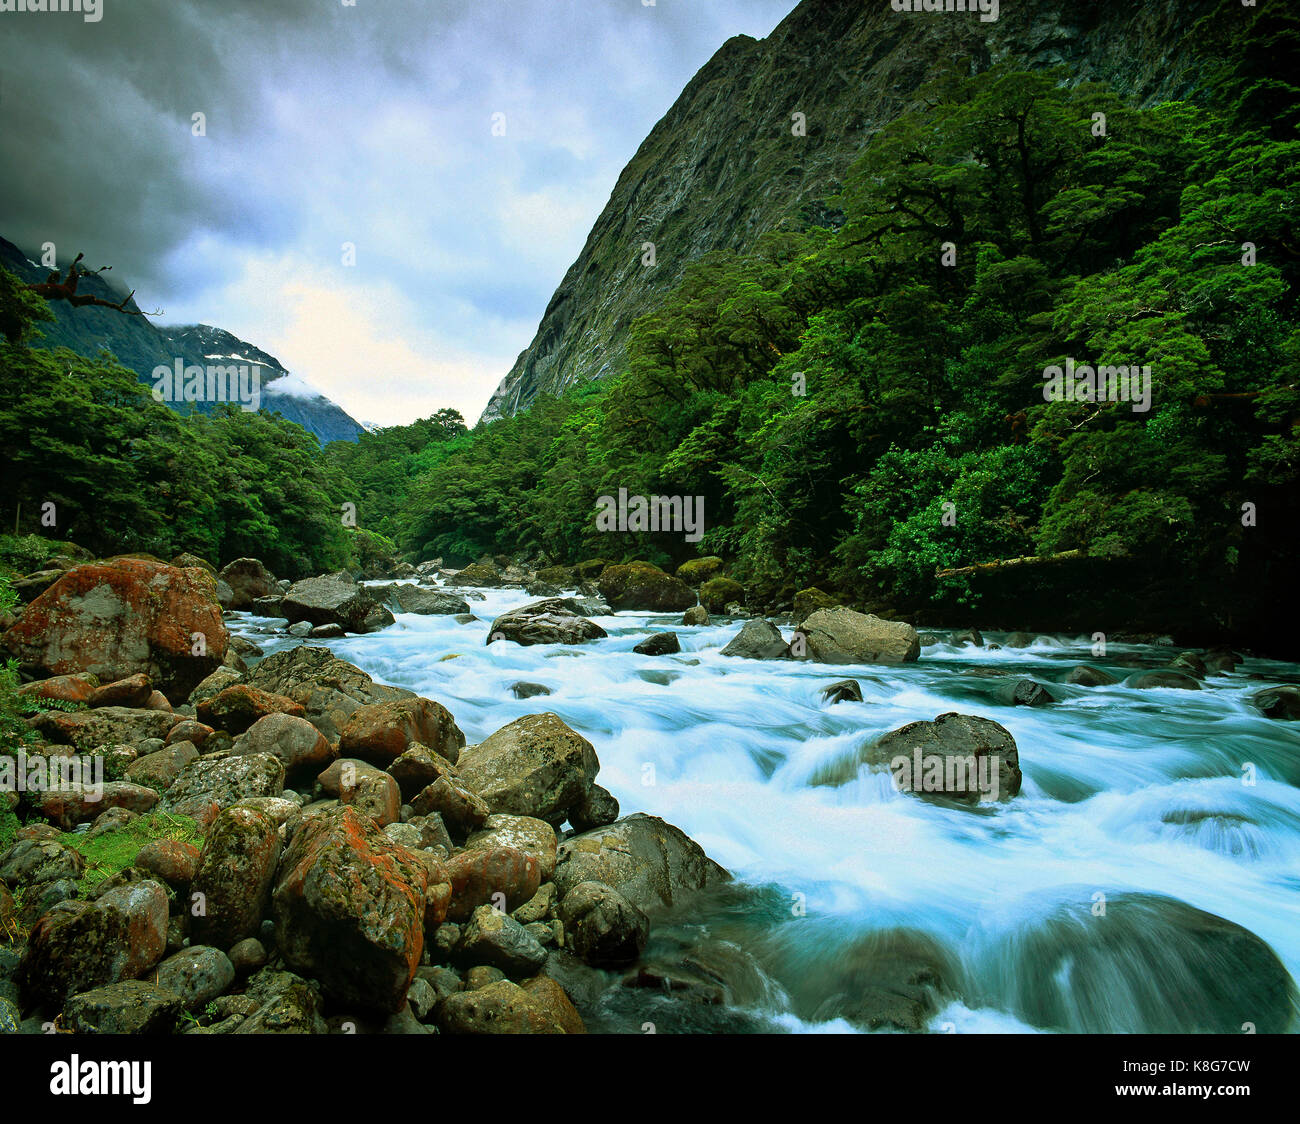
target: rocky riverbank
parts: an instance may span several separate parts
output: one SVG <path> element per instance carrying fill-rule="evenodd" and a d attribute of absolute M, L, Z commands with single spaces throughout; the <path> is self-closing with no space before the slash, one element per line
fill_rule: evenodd
<path fill-rule="evenodd" d="M 464 570 L 387 573 L 391 585 L 358 584 L 349 573 L 281 583 L 253 558 L 216 571 L 185 555 L 168 564 L 139 557 L 75 564 L 27 584 L 28 602 L 2 639 L 24 670 L 28 741 L 8 757 L 26 783 L 3 798 L 12 836 L 0 850 L 0 1026 L 36 1031 L 232 1033 L 317 1032 L 572 1033 L 603 1025 L 612 995 L 660 995 L 702 1011 L 799 1003 L 797 983 L 773 983 L 744 939 L 728 940 L 737 914 L 792 913 L 770 890 L 731 886 L 728 873 L 682 830 L 655 816 L 625 813 L 599 782 L 598 746 L 544 706 L 550 687 L 520 679 L 511 694 L 540 705 L 470 741 L 453 706 L 376 680 L 320 643 L 389 628 L 396 614 L 440 616 L 472 630 L 483 591 L 512 586 L 538 599 L 490 616 L 484 646 L 574 651 L 607 641 L 613 608 L 679 614 L 682 638 L 711 625 L 704 589 L 720 578 L 706 566 L 674 578 L 643 564 L 548 570 L 486 560 Z M 1006 725 L 978 714 L 938 713 L 855 743 L 809 772 L 808 785 L 828 791 L 888 772 L 907 795 L 951 818 L 1023 800 L 1021 748 Z M 859 944 L 825 949 L 835 985 L 807 1005 L 865 1028 L 923 1029 L 945 997 L 973 990 L 950 953 L 931 938 L 895 927 Z M 903 622 L 881 620 L 808 590 L 787 619 L 739 619 L 718 654 L 729 664 L 906 667 L 937 641 Z M 1260 1002 L 1265 1023 L 1286 1025 L 1291 978 L 1272 950 L 1249 931 L 1166 898 L 1134 897 L 1153 923 L 1196 932 L 1209 959 L 1226 955 L 1277 1001 Z M 975 710 L 1052 708 L 1066 695 L 1119 682 L 1112 670 L 1079 663 L 1055 686 L 989 668 L 964 680 Z M 1169 652 L 1168 666 L 1134 668 L 1128 687 L 1195 689 L 1238 664 L 1235 652 Z M 670 683 L 685 655 L 676 630 L 650 629 L 637 637 L 635 656 L 666 662 L 645 681 Z M 269 655 L 227 628 L 247 610 L 272 634 L 301 638 Z M 1260 716 L 1294 718 L 1300 689 L 1280 683 L 1253 695 Z M 863 681 L 827 676 L 818 686 L 823 708 L 863 706 Z M 972 629 L 946 638 L 973 651 L 998 648 Z M 1006 650 L 1035 640 L 1014 634 L 1001 638 Z M 713 586 L 712 604 L 734 591 Z"/>

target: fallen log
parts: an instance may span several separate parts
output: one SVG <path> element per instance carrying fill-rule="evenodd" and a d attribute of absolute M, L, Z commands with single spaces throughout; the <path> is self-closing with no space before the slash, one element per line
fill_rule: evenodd
<path fill-rule="evenodd" d="M 1015 558 L 997 560 L 952 568 L 936 568 L 935 577 L 952 576 L 1012 568 L 1047 564 L 1086 556 L 1086 552 L 1080 549 L 1073 549 L 1048 555 L 1036 556 L 1023 556 Z"/>

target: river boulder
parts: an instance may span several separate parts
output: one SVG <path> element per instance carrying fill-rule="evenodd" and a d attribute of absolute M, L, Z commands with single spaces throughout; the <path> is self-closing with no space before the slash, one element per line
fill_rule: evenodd
<path fill-rule="evenodd" d="M 838 664 L 855 664 L 868 663 L 895 664 L 917 660 L 920 652 L 920 642 L 917 630 L 905 622 L 883 620 L 871 614 L 862 614 L 843 606 L 829 609 L 819 609 L 808 616 L 799 627 L 791 647 L 796 656 L 800 654 L 801 639 L 807 658 L 820 662 Z"/>
<path fill-rule="evenodd" d="M 728 605 L 739 602 L 743 603 L 745 596 L 745 589 L 740 583 L 723 576 L 716 576 L 703 583 L 699 589 L 699 602 L 709 613 L 723 613 Z"/>
<path fill-rule="evenodd" d="M 848 701 L 853 702 L 863 702 L 863 697 L 860 685 L 856 679 L 846 679 L 832 683 L 821 689 L 820 694 L 823 702 L 830 704 Z"/>
<path fill-rule="evenodd" d="M 248 684 L 274 694 L 284 695 L 303 706 L 306 718 L 330 740 L 337 739 L 350 716 L 361 706 L 396 700 L 417 698 L 415 693 L 406 689 L 375 683 L 369 675 L 353 665 L 335 657 L 328 648 L 302 646 L 272 654 L 257 665 L 248 676 Z"/>
<path fill-rule="evenodd" d="M 486 643 L 490 645 L 497 640 L 509 640 L 524 646 L 540 644 L 577 644 L 607 636 L 607 631 L 590 619 L 578 601 L 572 598 L 549 598 L 519 607 L 497 617 L 491 625 Z"/>
<path fill-rule="evenodd" d="M 304 718 L 287 713 L 270 713 L 255 722 L 234 741 L 230 755 L 266 754 L 279 758 L 288 776 L 292 776 L 300 770 L 319 770 L 332 760 L 334 752 L 328 740 Z"/>
<path fill-rule="evenodd" d="M 280 863 L 272 900 L 276 941 L 287 964 L 295 971 L 320 981 L 327 995 L 339 1003 L 384 1013 L 397 1012 L 419 965 L 422 951 L 427 871 L 409 850 L 391 842 L 370 819 L 344 807 L 302 821 Z"/>
<path fill-rule="evenodd" d="M 377 631 L 394 623 L 393 615 L 375 600 L 364 587 L 358 585 L 345 574 L 333 574 L 301 580 L 293 584 L 284 596 L 281 606 L 285 619 L 294 624 L 305 621 L 313 626 L 336 625 L 353 634 Z"/>
<path fill-rule="evenodd" d="M 537 861 L 542 882 L 549 881 L 554 874 L 558 845 L 557 834 L 551 825 L 538 818 L 497 813 L 486 817 L 479 829 L 467 837 L 465 848 L 466 852 L 487 850 L 497 847 L 509 847 L 534 857 Z"/>
<path fill-rule="evenodd" d="M 263 753 L 232 757 L 202 757 L 188 764 L 163 795 L 162 806 L 163 811 L 183 812 L 194 802 L 215 803 L 219 809 L 227 808 L 248 797 L 275 797 L 283 793 L 285 769 L 278 756 Z"/>
<path fill-rule="evenodd" d="M 561 825 L 573 810 L 582 805 L 600 767 L 593 745 L 566 725 L 557 715 L 549 712 L 521 717 L 477 744 L 463 749 L 457 770 L 462 785 L 482 798 L 493 811 L 540 818 L 555 826 Z"/>
<path fill-rule="evenodd" d="M 480 849 L 465 850 L 449 859 L 444 865 L 451 887 L 451 896 L 446 915 L 452 923 L 467 920 L 480 905 L 495 905 L 509 913 L 527 903 L 537 892 L 541 884 L 540 864 L 534 855 L 513 847 L 492 846 Z"/>
<path fill-rule="evenodd" d="M 1016 743 L 1010 732 L 996 722 L 980 717 L 947 712 L 932 721 L 915 721 L 883 736 L 875 744 L 860 751 L 860 759 L 870 765 L 890 769 L 899 788 L 923 799 L 948 800 L 971 805 L 983 799 L 1007 802 L 1020 791 L 1022 780 Z"/>
<path fill-rule="evenodd" d="M 363 705 L 352 712 L 340 733 L 339 749 L 341 754 L 366 760 L 386 768 L 414 746 L 423 746 L 455 765 L 465 742 L 464 735 L 447 709 L 435 701 L 420 697 Z"/>
<path fill-rule="evenodd" d="M 61 1006 L 68 997 L 99 987 L 143 976 L 163 958 L 167 942 L 168 900 L 164 888 L 155 881 L 140 881 L 112 888 L 93 901 L 67 900 L 58 902 L 36 922 L 28 942 L 26 955 L 19 969 L 19 981 L 28 1000 Z"/>
<path fill-rule="evenodd" d="M 1195 677 L 1182 671 L 1171 669 L 1159 669 L 1151 671 L 1142 672 L 1129 676 L 1124 682 L 1124 686 L 1136 689 L 1152 689 L 1167 688 L 1191 690 L 1202 690 L 1201 686 Z"/>
<path fill-rule="evenodd" d="M 1069 672 L 1064 681 L 1065 683 L 1089 687 L 1114 685 L 1118 682 L 1117 678 L 1106 671 L 1089 665 L 1078 665 Z"/>
<path fill-rule="evenodd" d="M 790 656 L 790 647 L 783 638 L 779 628 L 771 622 L 764 619 L 746 621 L 738 633 L 720 652 L 725 656 L 752 659 L 784 659 Z"/>
<path fill-rule="evenodd" d="M 672 905 L 693 892 L 728 880 L 730 876 L 681 830 L 657 817 L 636 813 L 603 827 L 566 839 L 559 847 L 554 881 L 562 897 L 582 882 L 598 882 L 615 889 L 630 903 L 646 913 Z"/>
<path fill-rule="evenodd" d="M 635 646 L 633 651 L 638 654 L 650 656 L 655 656 L 675 654 L 681 651 L 679 640 L 675 632 L 661 632 L 652 634 Z"/>
<path fill-rule="evenodd" d="M 216 593 L 215 578 L 201 568 L 180 569 L 160 562 L 124 558 L 78 566 L 64 573 L 26 608 L 18 622 L 3 635 L 2 644 L 22 665 L 38 675 L 51 676 L 91 673 L 105 683 L 142 673 L 169 698 L 183 700 L 199 682 L 221 665 L 230 641 Z"/>
<path fill-rule="evenodd" d="M 595 967 L 618 968 L 633 964 L 645 949 L 649 934 L 649 920 L 645 913 L 612 887 L 598 882 L 589 881 L 576 884 L 565 894 L 558 907 L 558 917 L 565 927 L 566 941 L 585 962 Z"/>
<path fill-rule="evenodd" d="M 1048 903 L 1011 933 L 999 934 L 995 986 L 1017 1017 L 1033 1026 L 1066 1033 L 1187 1034 L 1280 1034 L 1294 1029 L 1297 1010 L 1296 984 L 1275 951 L 1256 934 L 1231 921 L 1161 894 L 1130 892 L 1108 895 L 1104 919 L 1097 917 L 1090 886 L 1068 902 Z"/>
<path fill-rule="evenodd" d="M 252 558 L 239 558 L 222 568 L 218 576 L 229 588 L 232 596 L 229 608 L 236 610 L 246 610 L 251 608 L 256 599 L 279 594 L 279 589 L 275 577 L 260 560 Z"/>
<path fill-rule="evenodd" d="M 1277 720 L 1293 720 L 1300 719 L 1300 687 L 1289 685 L 1281 685 L 1256 692 L 1252 697 L 1252 702 L 1265 716 Z"/>
<path fill-rule="evenodd" d="M 516 983 L 502 979 L 472 991 L 459 991 L 445 997 L 437 1006 L 435 1016 L 439 1029 L 446 1034 L 562 1034 L 582 1031 L 567 1031 L 565 1024 L 568 1011 L 557 1011 L 548 996 L 536 996 Z"/>
<path fill-rule="evenodd" d="M 459 586 L 472 586 L 490 588 L 501 587 L 504 583 L 501 573 L 494 563 L 488 562 L 475 562 L 465 567 L 453 575 L 448 581 L 448 585 Z"/>
<path fill-rule="evenodd" d="M 725 565 L 724 560 L 717 556 L 706 556 L 688 560 L 680 565 L 675 572 L 677 577 L 693 588 L 697 588 L 703 583 L 720 574 Z"/>
<path fill-rule="evenodd" d="M 470 612 L 468 603 L 460 597 L 446 592 L 409 583 L 400 583 L 383 586 L 367 587 L 370 595 L 394 612 L 422 615 L 456 615 Z"/>
<path fill-rule="evenodd" d="M 608 566 L 600 574 L 598 581 L 599 591 L 614 612 L 625 610 L 659 612 L 681 612 L 698 603 L 696 595 L 684 581 L 668 574 L 648 562 L 637 561 L 626 564 Z"/>
<path fill-rule="evenodd" d="M 285 696 L 270 693 L 240 682 L 223 689 L 217 694 L 201 701 L 196 705 L 196 715 L 199 721 L 216 729 L 222 729 L 233 735 L 242 734 L 265 716 L 276 713 L 304 718 L 306 712 L 301 704 Z"/>
<path fill-rule="evenodd" d="M 276 823 L 267 815 L 248 807 L 229 807 L 219 815 L 209 829 L 191 886 L 191 902 L 202 902 L 202 911 L 191 916 L 190 923 L 193 942 L 225 950 L 247 938 L 256 936 L 267 907 L 281 849 L 281 842 Z"/>

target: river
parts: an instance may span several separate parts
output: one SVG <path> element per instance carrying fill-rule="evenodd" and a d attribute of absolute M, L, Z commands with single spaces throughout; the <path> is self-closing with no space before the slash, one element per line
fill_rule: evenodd
<path fill-rule="evenodd" d="M 1249 695 L 1269 684 L 1300 682 L 1300 665 L 1250 659 L 1231 674 L 1208 677 L 1200 691 L 1066 686 L 1059 681 L 1079 662 L 1130 675 L 1135 661 L 1159 667 L 1178 649 L 1113 644 L 1097 658 L 1087 637 L 1040 637 L 1023 649 L 927 644 L 916 662 L 898 666 L 830 666 L 798 661 L 749 661 L 719 655 L 740 624 L 681 627 L 678 616 L 625 612 L 596 619 L 609 638 L 570 647 L 484 643 L 494 615 L 534 599 L 511 589 L 484 591 L 468 626 L 445 616 L 402 615 L 383 632 L 321 642 L 380 681 L 405 687 L 446 705 L 472 744 L 522 715 L 550 710 L 593 743 L 601 764 L 599 780 L 629 812 L 650 812 L 681 828 L 736 877 L 734 890 L 653 936 L 651 951 L 701 940 L 743 948 L 759 965 L 757 982 L 736 992 L 732 1009 L 663 1000 L 640 989 L 611 987 L 594 1021 L 607 1029 L 854 1031 L 863 953 L 884 950 L 899 977 L 904 1006 L 919 965 L 930 964 L 946 983 L 921 1028 L 934 1032 L 1171 1031 L 1277 1027 L 1277 980 L 1236 958 L 1168 898 L 1236 923 L 1268 943 L 1294 980 L 1300 971 L 1300 725 L 1267 719 L 1250 704 Z M 895 790 L 889 774 L 865 771 L 840 786 L 809 783 L 869 740 L 907 723 L 953 711 L 993 718 L 1015 736 L 1024 778 L 1021 793 L 1008 803 L 972 811 L 936 805 Z M 971 669 L 1008 670 L 1048 685 L 1058 702 L 1048 707 L 1006 706 L 990 699 L 993 678 L 963 674 Z M 235 613 L 231 626 L 269 653 L 296 644 L 272 621 Z M 648 631 L 676 630 L 681 654 L 651 658 L 631 651 Z M 859 680 L 865 701 L 825 704 L 819 689 L 845 676 Z M 516 700 L 509 685 L 522 680 L 550 687 L 550 696 Z"/>

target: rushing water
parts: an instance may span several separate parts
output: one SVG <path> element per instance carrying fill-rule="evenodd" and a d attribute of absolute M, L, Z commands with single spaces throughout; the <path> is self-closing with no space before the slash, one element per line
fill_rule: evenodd
<path fill-rule="evenodd" d="M 599 779 L 627 812 L 646 811 L 680 827 L 735 876 L 739 887 L 684 927 L 746 948 L 763 967 L 758 987 L 736 1001 L 751 1010 L 749 1025 L 727 1024 L 717 1012 L 678 1017 L 679 1029 L 849 1030 L 860 950 L 902 947 L 901 959 L 940 962 L 949 989 L 924 1024 L 932 1031 L 1185 1030 L 1253 1023 L 1287 1002 L 1276 986 L 1190 933 L 1175 904 L 1134 895 L 1161 895 L 1237 923 L 1270 945 L 1294 980 L 1300 971 L 1300 725 L 1265 719 L 1248 698 L 1269 684 L 1300 681 L 1300 666 L 1256 659 L 1204 681 L 1202 691 L 1067 686 L 1058 682 L 1078 662 L 1129 675 L 1135 658 L 1151 668 L 1167 662 L 1173 650 L 1114 644 L 1098 659 L 1083 638 L 1040 638 L 1027 650 L 928 644 L 916 663 L 889 667 L 732 659 L 719 655 L 738 623 L 682 628 L 677 617 L 630 612 L 597 619 L 610 637 L 576 647 L 484 644 L 493 616 L 532 599 L 518 590 L 489 590 L 470 608 L 481 620 L 461 626 L 450 617 L 402 615 L 384 632 L 324 642 L 377 680 L 411 689 L 448 707 L 472 744 L 522 715 L 550 710 L 594 743 L 601 765 Z M 841 787 L 810 784 L 817 772 L 846 760 L 866 741 L 913 721 L 953 711 L 993 718 L 1014 734 L 1025 780 L 1019 797 L 975 812 L 926 802 L 895 790 L 889 774 L 861 771 Z M 1040 708 L 1002 706 L 990 696 L 996 679 L 961 674 L 968 669 L 1009 669 L 1048 685 L 1059 702 Z M 270 652 L 293 645 L 275 622 L 238 615 L 235 628 Z M 631 651 L 647 631 L 676 630 L 681 654 L 649 658 Z M 608 1027 L 636 1029 L 649 1000 L 632 1005 L 616 996 L 605 1004 Z M 846 676 L 860 681 L 865 702 L 825 705 L 819 689 Z M 520 680 L 549 686 L 551 695 L 517 700 L 508 688 Z"/>

